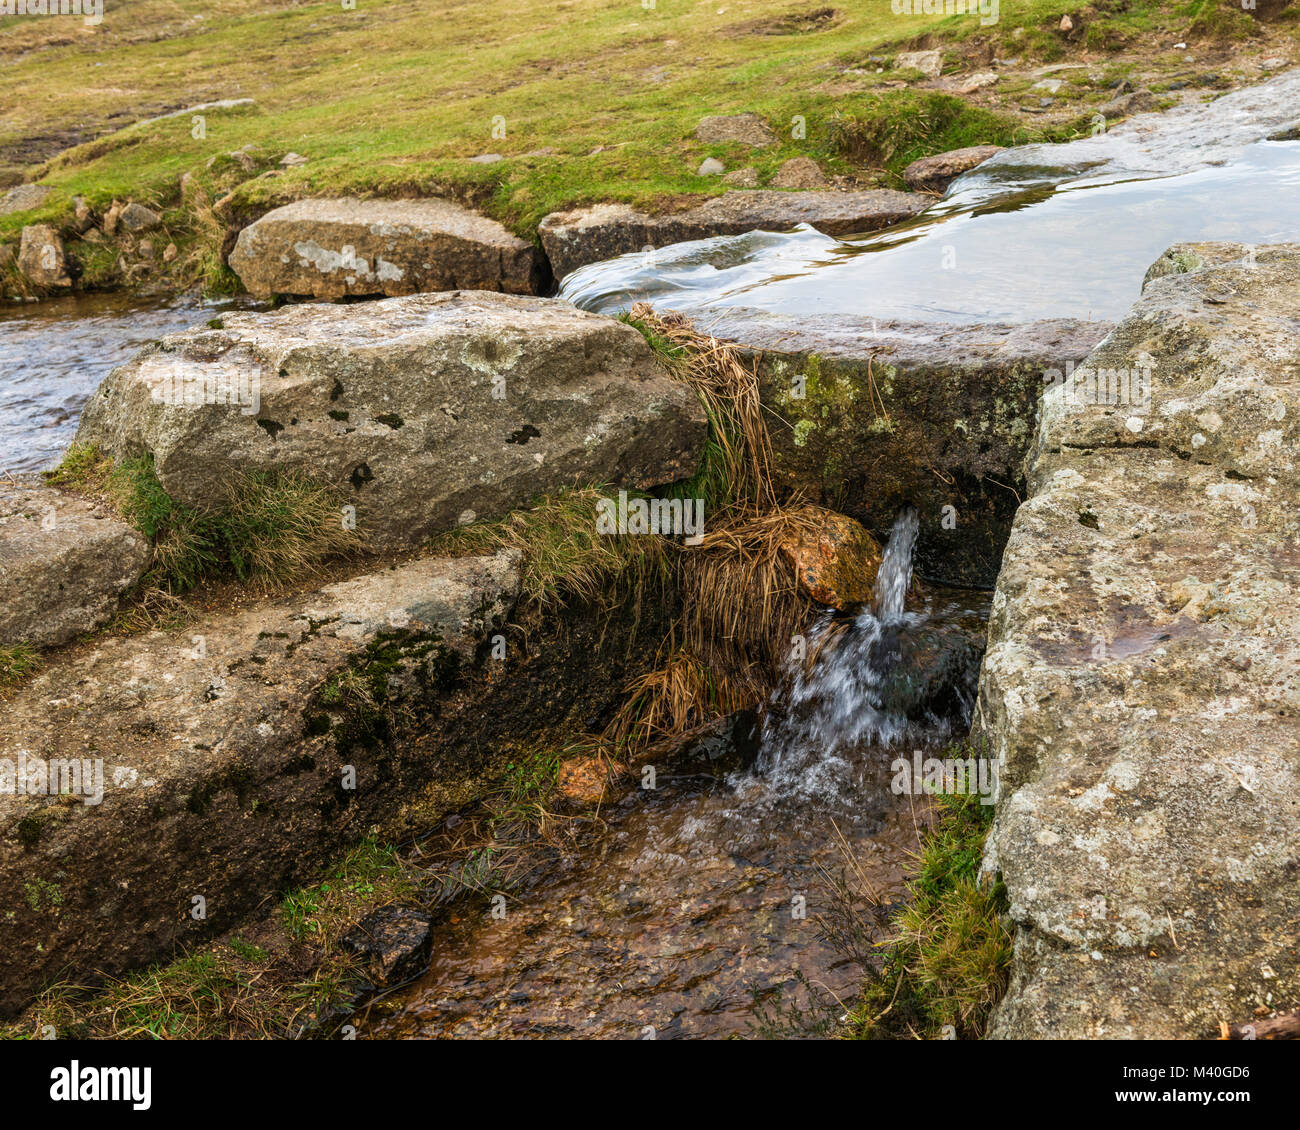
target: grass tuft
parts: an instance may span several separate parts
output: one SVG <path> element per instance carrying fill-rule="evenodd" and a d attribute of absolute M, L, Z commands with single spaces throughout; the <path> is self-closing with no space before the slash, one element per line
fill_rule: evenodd
<path fill-rule="evenodd" d="M 1000 878 L 990 881 L 978 875 L 984 844 L 993 816 L 993 806 L 982 804 L 976 795 L 940 794 L 935 822 L 923 840 L 918 874 L 909 883 L 908 905 L 897 915 L 882 970 L 870 978 L 850 1020 L 854 1038 L 939 1038 L 947 1027 L 959 1038 L 981 1038 L 991 1009 L 1005 990 L 1012 949 L 1012 932 L 1005 918 L 1009 902 Z"/>
<path fill-rule="evenodd" d="M 0 691 L 13 686 L 35 673 L 40 668 L 41 662 L 37 651 L 28 644 L 20 643 L 11 647 L 0 648 Z"/>

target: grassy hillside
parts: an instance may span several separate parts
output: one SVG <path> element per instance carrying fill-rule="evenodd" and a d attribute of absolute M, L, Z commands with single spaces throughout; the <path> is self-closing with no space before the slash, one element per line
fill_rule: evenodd
<path fill-rule="evenodd" d="M 329 193 L 448 193 L 484 209 L 528 237 L 547 211 L 604 198 L 667 204 L 680 195 L 720 191 L 718 180 L 693 173 L 705 155 L 754 166 L 764 178 L 791 155 L 813 156 L 831 173 L 865 184 L 896 171 L 902 156 L 976 141 L 1069 135 L 1118 80 L 1144 66 L 1156 73 L 1202 70 L 1218 60 L 1293 50 L 1296 22 L 1261 24 L 1228 7 L 1193 65 L 1172 45 L 1204 26 L 1209 0 L 1186 4 L 1109 0 L 1084 8 L 1068 0 L 1003 0 L 998 23 L 982 28 L 977 16 L 894 16 L 888 0 L 844 0 L 832 5 L 770 0 L 638 0 L 439 0 L 418 5 L 376 0 L 293 3 L 283 0 L 109 0 L 102 24 L 90 27 L 77 17 L 0 19 L 0 183 L 37 178 L 57 189 L 38 212 L 0 218 L 0 242 L 36 217 L 65 221 L 76 193 L 98 210 L 128 197 L 166 209 L 169 237 L 212 244 L 221 237 L 203 207 L 235 190 L 219 212 L 226 224 L 299 196 Z M 782 135 L 781 145 L 760 152 L 695 142 L 692 131 L 703 115 L 757 111 Z M 850 161 L 837 122 L 847 118 L 888 139 L 904 122 L 908 149 Z M 889 66 L 897 50 L 943 45 L 946 76 L 937 84 Z M 1086 63 L 1044 111 L 1032 86 L 1033 68 L 1061 60 Z M 944 92 L 948 78 L 990 68 L 993 59 L 1017 59 L 1023 73 L 1002 67 L 999 85 L 966 97 Z M 205 135 L 198 138 L 190 114 L 148 123 L 143 119 L 208 101 L 244 98 L 253 105 L 205 113 Z M 77 245 L 89 283 L 107 283 L 120 265 L 111 251 Z M 898 100 L 917 85 L 976 106 L 977 116 Z M 278 162 L 290 150 L 309 158 L 303 167 L 282 169 Z M 189 171 L 196 194 L 181 207 L 180 177 Z M 1215 75 L 1220 88 L 1250 75 Z M 484 153 L 505 158 L 489 165 L 468 160 Z M 1074 13 L 1072 32 L 1059 29 L 1065 13 Z"/>

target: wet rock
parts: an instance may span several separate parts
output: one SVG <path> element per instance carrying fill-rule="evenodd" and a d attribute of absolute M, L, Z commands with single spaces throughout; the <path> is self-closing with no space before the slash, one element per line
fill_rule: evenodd
<path fill-rule="evenodd" d="M 951 727 L 954 732 L 965 729 L 975 702 L 980 665 L 985 645 L 985 625 L 974 616 L 965 623 L 924 624 L 919 627 L 895 626 L 884 628 L 872 660 L 882 675 L 877 690 L 879 709 L 926 727 Z"/>
<path fill-rule="evenodd" d="M 1247 266 L 1254 264 L 1257 249 L 1252 246 L 1219 242 L 1188 242 L 1173 245 L 1164 251 L 1146 272 L 1143 282 L 1143 292 L 1155 280 L 1172 275 L 1183 274 L 1209 267 L 1236 264 Z"/>
<path fill-rule="evenodd" d="M 1000 759 L 1003 790 L 984 865 L 1002 872 L 1018 930 L 1009 991 L 990 1023 L 992 1036 L 1016 1038 L 1197 1038 L 1216 1034 L 1218 1023 L 1300 996 L 1300 973 L 1294 957 L 1300 859 L 1300 607 L 1296 563 L 1300 561 L 1300 400 L 1293 375 L 1300 370 L 1300 245 L 1261 246 L 1247 263 L 1236 245 L 1198 253 L 1207 265 L 1149 278 L 1141 299 L 1074 376 L 1045 394 L 1041 424 L 1027 466 L 1028 498 L 1017 514 L 999 576 L 980 688 L 978 727 Z"/>
<path fill-rule="evenodd" d="M 992 586 L 1023 485 L 1023 463 L 1033 437 L 1045 375 L 1081 361 L 1111 328 L 1106 323 L 1058 320 L 1016 325 L 956 326 L 919 325 L 840 316 L 812 317 L 733 307 L 709 317 L 710 333 L 740 344 L 757 362 L 764 405 L 780 419 L 771 426 L 777 484 L 858 519 L 875 537 L 885 538 L 901 505 L 911 501 L 922 514 L 916 566 L 925 577 L 961 585 Z"/>
<path fill-rule="evenodd" d="M 367 975 L 374 986 L 381 987 L 402 983 L 418 975 L 428 966 L 432 945 L 432 919 L 427 913 L 414 907 L 400 906 L 384 906 L 371 913 L 355 928 L 343 937 L 340 944 L 344 950 L 362 958 Z"/>
<path fill-rule="evenodd" d="M 460 289 L 497 291 L 514 294 L 536 294 L 545 284 L 544 268 L 535 248 L 496 222 L 445 200 L 361 200 L 345 198 L 305 200 L 276 209 L 241 231 L 228 263 L 251 293 L 263 296 L 278 294 L 324 297 L 399 295 Z"/>
<path fill-rule="evenodd" d="M 827 187 L 827 181 L 816 161 L 806 157 L 796 157 L 788 160 L 782 164 L 770 183 L 772 188 L 810 190 L 820 189 Z"/>
<path fill-rule="evenodd" d="M 136 234 L 154 229 L 161 224 L 161 216 L 156 212 L 136 202 L 129 202 L 120 212 L 118 221 L 122 228 L 129 233 Z"/>
<path fill-rule="evenodd" d="M 610 776 L 608 763 L 599 757 L 580 757 L 567 760 L 561 764 L 557 781 L 557 789 L 563 797 L 578 806 L 587 807 L 601 803 L 605 798 L 609 787 Z"/>
<path fill-rule="evenodd" d="M 117 609 L 120 596 L 138 582 L 150 561 L 150 547 L 138 532 L 100 506 L 48 486 L 35 476 L 0 481 L 0 648 L 24 642 L 40 648 L 64 643 L 105 623 Z"/>
<path fill-rule="evenodd" d="M 756 170 L 751 167 L 744 167 L 725 174 L 722 179 L 725 184 L 740 188 L 757 188 L 759 184 L 759 178 Z"/>
<path fill-rule="evenodd" d="M 959 149 L 919 159 L 911 163 L 904 171 L 904 179 L 910 189 L 919 192 L 944 192 L 954 179 L 979 165 L 1000 151 L 1002 147 L 989 145 Z"/>
<path fill-rule="evenodd" d="M 434 532 L 527 504 L 536 496 L 575 482 L 610 482 L 637 490 L 687 477 L 694 471 L 707 432 L 702 411 L 690 387 L 668 377 L 636 329 L 557 300 L 455 291 L 357 305 L 303 304 L 272 313 L 225 314 L 221 329 L 201 328 L 163 338 L 111 373 L 84 409 L 77 437 L 110 454 L 151 452 L 162 485 L 175 499 L 197 507 L 218 505 L 232 474 L 273 468 L 297 472 L 341 491 L 356 511 L 357 530 L 377 546 L 416 545 Z"/>
<path fill-rule="evenodd" d="M 942 72 L 942 59 L 941 52 L 937 50 L 927 50 L 925 51 L 903 52 L 895 57 L 893 67 L 897 70 L 918 70 L 928 77 L 937 78 Z"/>
<path fill-rule="evenodd" d="M 705 143 L 718 143 L 735 142 L 754 147 L 765 147 L 776 143 L 776 136 L 759 115 L 751 113 L 729 116 L 712 116 L 702 119 L 696 128 L 695 135 L 698 140 Z"/>
<path fill-rule="evenodd" d="M 722 174 L 725 170 L 724 164 L 720 161 L 714 158 L 708 158 L 704 160 L 696 171 L 696 175 L 701 176 L 713 176 Z"/>
<path fill-rule="evenodd" d="M 0 216 L 32 210 L 40 206 L 52 190 L 49 186 L 34 184 L 19 184 L 8 189 L 0 195 Z"/>
<path fill-rule="evenodd" d="M 72 286 L 63 241 L 54 227 L 46 224 L 24 226 L 22 231 L 17 262 L 18 270 L 39 288 L 60 288 Z"/>
<path fill-rule="evenodd" d="M 205 615 L 180 630 L 110 638 L 54 655 L 36 677 L 10 693 L 0 718 L 0 758 L 86 759 L 72 787 L 43 787 L 31 763 L 22 774 L 31 786 L 0 793 L 0 888 L 9 958 L 0 969 L 0 1016 L 22 1006 L 47 979 L 119 973 L 234 926 L 375 829 L 391 840 L 412 835 L 424 797 L 440 796 L 439 813 L 464 803 L 502 766 L 485 751 L 472 757 L 419 739 L 454 702 L 455 687 L 477 669 L 475 655 L 487 635 L 501 628 L 519 592 L 518 555 L 503 552 L 493 557 L 423 558 L 320 588 Z M 190 917 L 199 895 L 207 917 Z"/>
<path fill-rule="evenodd" d="M 757 759 L 761 742 L 762 728 L 758 712 L 751 708 L 745 708 L 695 728 L 690 732 L 656 742 L 635 757 L 637 767 L 649 765 L 663 767 L 676 774 L 698 774 L 721 776 L 751 768 Z"/>
<path fill-rule="evenodd" d="M 842 514 L 818 508 L 807 508 L 805 513 L 820 520 L 820 529 L 815 537 L 785 541 L 779 546 L 781 554 L 793 567 L 800 585 L 819 603 L 840 609 L 870 601 L 877 572 L 881 562 L 881 546 L 857 521 Z"/>
<path fill-rule="evenodd" d="M 763 190 L 726 193 L 679 213 L 651 216 L 624 204 L 602 204 L 546 216 L 537 229 L 557 280 L 584 265 L 650 247 L 663 247 L 673 243 L 758 230 L 787 231 L 804 222 L 831 236 L 876 230 L 915 215 L 930 202 L 925 197 L 889 190 L 850 192 L 792 192 Z"/>
<path fill-rule="evenodd" d="M 1065 143 L 1016 146 L 994 156 L 985 172 L 1013 179 L 1028 174 L 1028 178 L 1039 179 L 1049 170 L 1069 170 L 1097 177 L 1139 172 L 1167 176 L 1233 162 L 1248 145 L 1297 125 L 1295 108 L 1300 97 L 1300 69 L 1294 69 L 1256 86 L 1242 89 L 1205 102 L 1194 102 L 1154 115 L 1138 115 L 1103 131 Z"/>

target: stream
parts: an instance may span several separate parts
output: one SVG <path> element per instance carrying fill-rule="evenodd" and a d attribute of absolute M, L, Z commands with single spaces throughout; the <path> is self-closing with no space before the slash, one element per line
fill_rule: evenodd
<path fill-rule="evenodd" d="M 818 1021 L 838 1018 L 860 989 L 863 968 L 837 939 L 846 927 L 878 941 L 867 906 L 887 907 L 904 896 L 903 883 L 931 811 L 929 798 L 892 790 L 894 758 L 940 750 L 969 723 L 989 595 L 932 589 L 923 609 L 904 612 L 903 599 L 911 574 L 917 515 L 907 511 L 896 527 L 879 574 L 875 606 L 850 617 L 824 617 L 810 631 L 811 666 L 794 665 L 791 682 L 767 706 L 754 762 L 723 776 L 661 772 L 653 789 L 633 789 L 606 815 L 607 827 L 592 847 L 560 865 L 495 917 L 481 897 L 460 902 L 435 928 L 432 965 L 418 980 L 384 997 L 354 1018 L 360 1038 L 723 1038 L 753 1035 L 809 1036 Z M 965 665 L 917 719 L 890 708 L 889 674 L 914 658 L 895 645 L 929 630 L 944 642 L 930 654 L 964 649 Z M 768 1027 L 777 1013 L 786 1017 L 779 1031 Z"/>
<path fill-rule="evenodd" d="M 606 825 L 588 848 L 556 863 L 494 918 L 473 898 L 452 904 L 436 921 L 432 963 L 422 977 L 372 1002 L 353 1019 L 362 1038 L 498 1037 L 721 1038 L 763 1033 L 763 1009 L 840 1010 L 861 985 L 862 967 L 835 939 L 852 908 L 897 901 L 931 808 L 927 798 L 892 790 L 894 758 L 942 750 L 968 723 L 990 597 L 929 585 L 919 607 L 904 609 L 917 526 L 905 510 L 890 537 L 872 606 L 849 616 L 828 614 L 808 629 L 815 661 L 797 666 L 762 712 L 755 756 L 723 775 L 662 769 L 653 788 L 633 788 L 602 813 Z M 1171 242 L 1222 239 L 1249 245 L 1300 239 L 1300 141 L 1295 140 L 1300 71 L 1256 88 L 1064 145 L 1012 148 L 957 181 L 942 200 L 908 223 L 860 238 L 833 238 L 807 227 L 697 241 L 586 266 L 564 279 L 560 296 L 592 311 L 614 313 L 639 300 L 688 312 L 705 331 L 714 317 L 864 317 L 930 325 L 1052 318 L 1117 319 L 1138 296 L 1145 270 Z M 51 467 L 73 436 L 80 410 L 104 376 L 149 340 L 205 321 L 221 308 L 191 298 L 165 302 L 95 295 L 0 307 L 0 472 Z"/>

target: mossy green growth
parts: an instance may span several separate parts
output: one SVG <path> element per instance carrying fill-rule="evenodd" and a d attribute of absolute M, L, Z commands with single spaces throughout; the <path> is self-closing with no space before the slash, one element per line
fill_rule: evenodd
<path fill-rule="evenodd" d="M 908 884 L 909 902 L 896 918 L 881 971 L 870 977 L 850 1018 L 850 1034 L 861 1039 L 981 1037 L 992 1007 L 1004 993 L 1012 950 L 1012 933 L 1005 917 L 1009 908 L 1002 880 L 980 877 L 979 868 L 994 809 L 975 795 L 941 794 L 933 827 L 923 836 L 919 872 Z M 965 757 L 967 753 L 956 751 L 950 756 Z"/>

